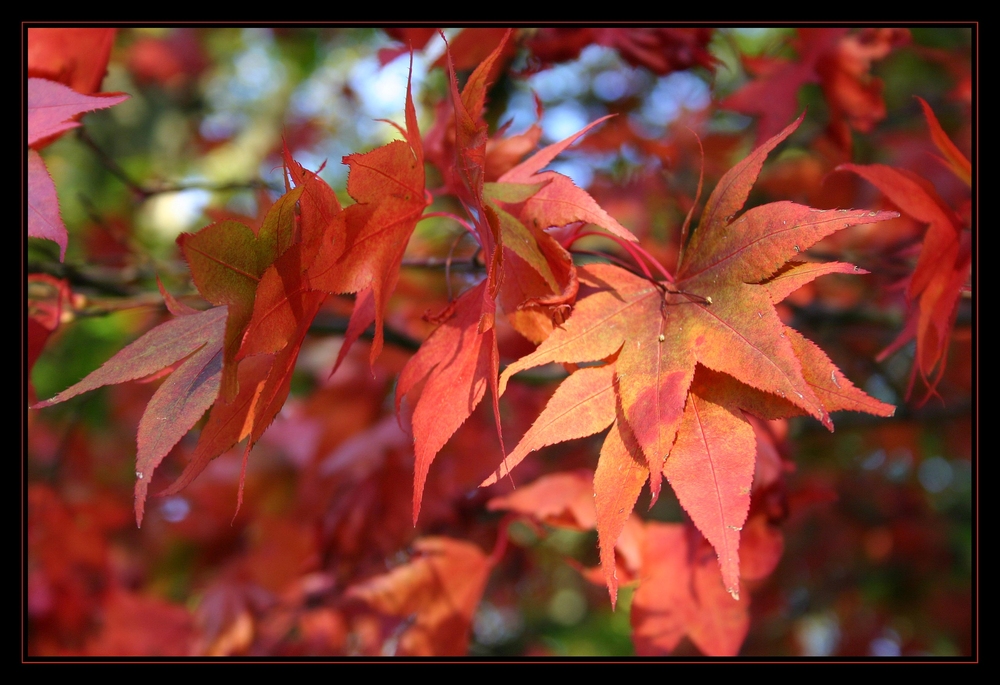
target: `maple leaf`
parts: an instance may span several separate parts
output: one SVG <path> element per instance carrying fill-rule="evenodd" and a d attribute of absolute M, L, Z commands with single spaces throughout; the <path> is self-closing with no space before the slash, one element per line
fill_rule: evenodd
<path fill-rule="evenodd" d="M 347 155 L 343 161 L 350 166 L 347 190 L 356 203 L 346 208 L 338 221 L 343 221 L 343 228 L 328 231 L 307 275 L 310 288 L 330 293 L 359 293 L 350 324 L 352 333 L 345 342 L 337 366 L 358 335 L 374 321 L 375 331 L 369 359 L 373 363 L 382 351 L 385 309 L 398 280 L 401 262 L 408 241 L 429 202 L 425 187 L 424 155 L 411 92 L 412 56 L 405 103 L 405 129 L 393 124 L 404 137 L 367 153 Z"/>
<path fill-rule="evenodd" d="M 210 225 L 193 235 L 182 235 L 178 240 L 188 258 L 194 279 L 202 295 L 214 302 L 226 303 L 232 311 L 226 322 L 222 376 L 222 401 L 213 407 L 192 458 L 179 478 L 159 495 L 163 496 L 179 492 L 221 453 L 247 437 L 236 507 L 241 507 L 248 454 L 281 409 L 289 393 L 292 373 L 304 338 L 327 294 L 310 288 L 307 273 L 318 257 L 313 252 L 340 217 L 340 207 L 331 189 L 317 175 L 296 164 L 285 147 L 285 163 L 292 180 L 298 185 L 273 203 L 257 232 L 238 222 L 230 220 Z"/>
<path fill-rule="evenodd" d="M 497 379 L 499 361 L 494 324 L 497 297 L 509 308 L 515 325 L 530 338 L 538 339 L 552 329 L 551 314 L 530 317 L 519 311 L 524 306 L 557 307 L 576 296 L 577 280 L 570 255 L 541 228 L 583 221 L 594 222 L 623 239 L 634 241 L 635 237 L 599 207 L 587 193 L 562 174 L 538 171 L 602 119 L 564 140 L 543 149 L 505 173 L 496 183 L 484 182 L 486 123 L 481 119 L 489 78 L 509 39 L 509 31 L 493 53 L 474 71 L 460 95 L 450 68 L 455 122 L 457 189 L 463 202 L 474 209 L 475 230 L 489 269 L 485 281 L 463 294 L 443 315 L 447 320 L 434 332 L 404 368 L 397 385 L 396 402 L 397 412 L 402 398 L 412 393 L 415 406 L 412 419 L 415 448 L 414 522 L 418 516 L 426 474 L 436 454 L 481 401 L 488 383 L 493 391 L 494 416 L 499 430 Z M 452 400 L 457 395 L 463 399 L 457 403 Z"/>
<path fill-rule="evenodd" d="M 895 213 L 858 210 L 818 210 L 789 202 L 777 202 L 747 210 L 737 218 L 769 152 L 799 125 L 801 117 L 724 175 L 706 203 L 701 222 L 682 252 L 675 279 L 657 281 L 605 263 L 578 267 L 581 295 L 569 319 L 531 354 L 509 365 L 499 379 L 500 392 L 514 373 L 543 364 L 606 361 L 604 366 L 578 370 L 567 379 L 517 447 L 484 485 L 497 481 L 531 451 L 548 444 L 597 432 L 616 420 L 622 444 L 605 442 L 605 447 L 621 465 L 627 452 L 648 469 L 654 502 L 659 493 L 661 475 L 666 475 L 683 508 L 717 551 L 726 587 L 735 597 L 739 580 L 738 538 L 747 514 L 754 468 L 755 433 L 742 412 L 765 418 L 810 414 L 832 430 L 829 411 L 849 409 L 890 416 L 894 408 L 870 397 L 850 384 L 817 347 L 783 324 L 773 306 L 794 288 L 828 270 L 803 265 L 781 267 L 824 237 L 845 227 L 893 218 Z M 638 490 L 611 477 L 595 490 L 595 496 L 634 505 Z M 620 528 L 627 515 L 620 506 L 598 514 L 598 530 Z M 568 416 L 581 416 L 581 425 L 569 433 Z M 615 541 L 606 534 L 608 549 Z"/>
<path fill-rule="evenodd" d="M 55 186 L 42 159 L 36 150 L 54 140 L 59 134 L 81 125 L 72 118 L 82 113 L 112 106 L 128 99 L 128 95 L 117 93 L 102 94 L 97 96 L 83 95 L 59 83 L 41 78 L 28 78 L 28 146 L 32 148 L 28 150 L 28 236 L 48 239 L 56 242 L 60 249 L 60 261 L 64 260 L 68 240 L 66 228 L 60 216 Z"/>
<path fill-rule="evenodd" d="M 76 384 L 47 400 L 36 404 L 33 408 L 41 408 L 62 402 L 85 392 L 104 386 L 147 377 L 185 359 L 158 388 L 150 400 L 139 423 L 137 438 L 135 505 L 137 522 L 141 524 L 146 494 L 153 471 L 172 448 L 216 400 L 222 371 L 222 343 L 228 307 L 222 306 L 196 313 L 179 316 L 152 329 L 117 353 L 103 365 Z"/>
<path fill-rule="evenodd" d="M 412 420 L 415 448 L 414 504 L 413 519 L 417 521 L 427 471 L 439 450 L 471 414 L 483 397 L 488 383 L 492 392 L 494 418 L 502 451 L 497 383 L 499 360 L 495 329 L 496 301 L 503 267 L 502 220 L 496 205 L 488 205 L 484 197 L 485 154 L 487 125 L 482 117 L 489 80 L 511 35 L 507 30 L 498 46 L 473 72 L 461 93 L 457 90 L 457 80 L 449 57 L 450 92 L 455 115 L 455 163 L 461 183 L 457 189 L 461 201 L 471 209 L 475 225 L 475 234 L 488 267 L 486 279 L 460 296 L 441 316 L 445 321 L 431 335 L 402 371 L 397 387 L 396 408 L 398 413 L 401 400 L 426 379 L 415 394 Z M 519 188 L 512 191 L 521 194 L 534 192 L 535 188 Z M 455 395 L 463 399 L 454 403 Z"/>
<path fill-rule="evenodd" d="M 66 227 L 61 217 L 55 185 L 41 157 L 35 150 L 29 149 L 27 153 L 28 173 L 28 221 L 27 236 L 51 240 L 59 246 L 60 261 L 64 260 L 68 242 L 68 235 Z"/>
<path fill-rule="evenodd" d="M 223 383 L 223 398 L 229 401 L 236 393 L 236 374 L 235 359 L 252 316 L 258 286 L 267 268 L 295 242 L 294 207 L 303 190 L 301 186 L 279 198 L 269 210 L 260 228 L 256 231 L 236 221 L 229 220 L 209 225 L 194 234 L 183 233 L 176 239 L 188 263 L 194 281 L 201 295 L 214 305 L 227 305 L 230 313 L 226 325 Z"/>
<path fill-rule="evenodd" d="M 614 235 L 634 243 L 638 239 L 627 229 L 600 207 L 586 191 L 576 186 L 570 178 L 553 171 L 539 171 L 591 129 L 612 116 L 608 115 L 591 123 L 576 133 L 539 151 L 526 160 L 506 172 L 498 179 L 498 183 L 521 184 L 544 184 L 542 188 L 525 201 L 520 217 L 526 224 L 542 229 L 552 226 L 561 226 L 580 221 L 594 224 L 604 228 Z"/>
<path fill-rule="evenodd" d="M 104 93 L 97 95 L 83 95 L 60 83 L 40 78 L 28 78 L 28 145 L 37 149 L 44 142 L 51 142 L 52 137 L 81 125 L 79 121 L 74 121 L 73 117 L 83 113 L 113 106 L 126 100 L 129 96 L 123 93 Z"/>
<path fill-rule="evenodd" d="M 544 476 L 535 481 L 508 494 L 493 498 L 488 503 L 487 508 L 492 511 L 505 510 L 529 515 L 547 524 L 581 530 L 593 529 L 596 524 L 593 490 L 594 473 L 588 469 L 577 469 L 573 471 L 562 471 Z"/>
<path fill-rule="evenodd" d="M 484 281 L 467 291 L 455 302 L 449 318 L 436 329 L 407 363 L 399 377 L 396 392 L 396 408 L 398 413 L 402 399 L 411 393 L 414 406 L 412 419 L 415 459 L 413 499 L 413 519 L 415 523 L 419 514 L 425 480 L 430 466 L 438 452 L 470 415 L 483 398 L 490 379 L 496 384 L 496 370 L 499 364 L 494 327 L 481 331 L 480 324 L 483 318 L 483 296 L 488 281 Z"/>
<path fill-rule="evenodd" d="M 917 175 L 880 164 L 866 165 L 843 164 L 836 169 L 854 172 L 873 184 L 899 209 L 918 221 L 928 225 L 917 263 L 907 288 L 907 299 L 912 308 L 904 329 L 890 345 L 878 355 L 879 360 L 885 359 L 911 340 L 916 340 L 917 352 L 907 392 L 908 399 L 912 392 L 915 378 L 918 372 L 927 389 L 926 401 L 933 394 L 945 371 L 948 343 L 958 313 L 958 302 L 971 270 L 972 257 L 971 233 L 963 230 L 963 222 L 960 216 L 946 204 L 929 184 Z M 920 100 L 935 144 L 945 157 L 942 161 L 959 178 L 971 186 L 971 164 L 946 135 L 926 101 Z"/>
<path fill-rule="evenodd" d="M 180 304 L 161 288 L 168 307 L 178 317 L 156 328 L 132 343 L 87 378 L 37 407 L 47 406 L 94 388 L 147 376 L 190 355 L 154 394 L 139 424 L 135 515 L 140 526 L 151 472 L 208 408 L 212 407 L 192 458 L 179 478 L 159 495 L 177 493 L 222 452 L 249 436 L 244 455 L 237 506 L 241 505 L 247 455 L 285 403 L 290 387 L 291 377 L 305 334 L 327 294 L 309 289 L 304 273 L 315 255 L 303 256 L 303 249 L 313 250 L 340 209 L 330 188 L 315 175 L 294 164 L 286 148 L 286 165 L 297 186 L 275 201 L 256 230 L 234 220 L 225 220 L 177 238 L 201 295 L 218 307 L 199 313 Z"/>

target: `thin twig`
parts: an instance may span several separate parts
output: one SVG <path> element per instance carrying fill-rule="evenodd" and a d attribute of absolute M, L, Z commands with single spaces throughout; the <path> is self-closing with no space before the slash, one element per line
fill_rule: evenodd
<path fill-rule="evenodd" d="M 137 196 L 140 201 L 144 201 L 156 195 L 161 194 L 181 192 L 189 190 L 202 190 L 213 192 L 266 189 L 276 192 L 282 192 L 283 188 L 278 187 L 260 179 L 252 179 L 241 182 L 233 182 L 221 184 L 199 183 L 171 184 L 165 183 L 150 188 L 142 185 L 130 177 L 120 165 L 112 158 L 89 136 L 84 128 L 79 128 L 77 134 L 81 141 L 91 149 L 109 172 L 117 178 Z"/>

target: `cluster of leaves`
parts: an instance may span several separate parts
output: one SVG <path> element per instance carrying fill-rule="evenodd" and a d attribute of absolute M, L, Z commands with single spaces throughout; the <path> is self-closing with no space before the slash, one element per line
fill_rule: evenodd
<path fill-rule="evenodd" d="M 346 207 L 317 171 L 307 170 L 283 147 L 285 192 L 254 220 L 224 218 L 176 240 L 198 292 L 211 307 L 197 310 L 160 288 L 172 318 L 145 333 L 81 381 L 35 407 L 51 406 L 102 386 L 169 375 L 151 395 L 138 423 L 134 514 L 141 525 L 153 475 L 186 434 L 207 415 L 184 470 L 156 495 L 171 498 L 192 484 L 215 459 L 245 439 L 236 502 L 243 505 L 249 455 L 286 404 L 303 344 L 331 296 L 354 294 L 354 305 L 332 371 L 348 363 L 353 344 L 371 329 L 368 362 L 377 384 L 390 308 L 411 236 L 423 218 L 449 218 L 476 244 L 473 260 L 482 277 L 425 319 L 437 326 L 398 371 L 394 405 L 407 433 L 385 420 L 357 437 L 367 448 L 344 444 L 317 467 L 335 476 L 322 528 L 341 553 L 369 538 L 375 554 L 391 553 L 408 534 L 377 534 L 380 507 L 399 507 L 400 472 L 412 468 L 411 522 L 452 518 L 450 501 L 472 486 L 502 483 L 533 451 L 607 431 L 595 469 L 559 471 L 489 502 L 489 510 L 512 512 L 496 532 L 493 553 L 457 536 L 423 536 L 412 541 L 413 558 L 385 573 L 372 575 L 368 561 L 340 572 L 347 588 L 326 613 L 328 647 L 360 634 L 362 653 L 390 643 L 402 654 L 460 654 L 467 650 L 470 627 L 491 571 L 505 557 L 510 516 L 598 533 L 600 569 L 586 572 L 606 584 L 614 607 L 620 582 L 638 583 L 631 609 L 633 643 L 638 654 L 671 653 L 685 636 L 707 654 L 737 654 L 750 626 L 745 585 L 769 576 L 781 557 L 782 536 L 766 503 L 783 487 L 783 466 L 769 422 L 810 415 L 832 431 L 831 412 L 844 409 L 891 417 L 895 408 L 855 387 L 823 351 L 784 320 L 781 303 L 823 274 L 868 272 L 849 263 L 808 259 L 805 251 L 842 229 L 893 220 L 898 211 L 820 208 L 783 200 L 744 209 L 769 154 L 799 127 L 803 116 L 772 135 L 763 119 L 757 133 L 764 141 L 720 177 L 692 228 L 701 182 L 678 232 L 670 270 L 585 189 L 546 167 L 604 119 L 535 152 L 541 128 L 510 136 L 490 131 L 485 116 L 490 90 L 518 49 L 513 31 L 492 32 L 493 43 L 467 30 L 442 55 L 449 90 L 432 129 L 422 136 L 409 83 L 398 141 L 343 158 L 349 170 Z M 896 208 L 931 226 L 907 292 L 917 311 L 891 351 L 916 336 L 918 371 L 931 389 L 943 377 L 945 352 L 971 262 L 969 235 L 958 215 L 913 176 L 883 167 L 843 164 L 883 191 Z M 710 31 L 547 31 L 523 40 L 543 64 L 573 58 L 587 42 L 613 47 L 627 61 L 658 72 L 716 63 L 705 49 Z M 841 74 L 849 65 L 854 43 L 885 53 L 901 36 L 804 32 L 799 84 L 819 73 L 832 104 L 857 82 Z M 515 394 L 514 374 L 548 364 L 562 364 L 569 373 L 510 452 L 504 449 L 501 397 Z M 122 101 L 123 95 L 86 100 L 66 87 L 29 80 L 29 145 L 72 127 L 71 116 Z M 248 647 L 241 616 L 264 612 L 248 584 L 219 589 L 217 614 L 227 626 L 204 629 L 204 652 L 219 654 Z M 647 482 L 653 507 L 665 476 L 686 517 L 684 524 L 644 521 L 633 512 Z M 489 387 L 497 449 L 469 447 L 462 425 L 487 426 L 477 410 Z M 936 144 L 968 183 L 971 168 L 924 104 Z M 511 330 L 538 346 L 501 368 L 501 339 Z M 65 255 L 65 231 L 29 222 L 29 236 L 56 239 Z M 29 200 L 51 217 L 52 193 L 29 184 Z M 311 588 L 304 578 L 289 607 L 331 591 Z M 465 462 L 448 473 L 433 464 L 450 450 Z M 782 68 L 773 66 L 746 90 L 765 88 Z M 288 621 L 272 611 L 273 626 L 258 631 L 280 636 Z M 35 316 L 43 336 L 55 328 L 51 312 Z M 359 448 L 379 453 L 377 466 L 356 461 Z M 370 624 L 376 615 L 401 620 L 391 631 Z M 420 48 L 434 35 L 396 33 Z M 607 251 L 584 261 L 597 235 Z M 831 104 L 833 114 L 867 131 L 857 120 Z M 455 67 L 472 69 L 460 89 Z M 947 253 L 945 268 L 928 256 Z M 441 185 L 428 189 L 429 168 Z M 429 211 L 438 202 L 456 211 Z"/>

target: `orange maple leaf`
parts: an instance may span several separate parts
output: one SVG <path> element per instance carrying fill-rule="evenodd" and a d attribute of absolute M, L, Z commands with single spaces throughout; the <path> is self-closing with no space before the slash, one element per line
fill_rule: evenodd
<path fill-rule="evenodd" d="M 768 153 L 797 127 L 800 118 L 725 174 L 707 201 L 700 226 L 683 250 L 675 279 L 642 277 L 615 265 L 597 264 L 578 267 L 581 296 L 569 319 L 531 354 L 509 365 L 500 378 L 501 393 L 514 373 L 548 363 L 604 362 L 603 366 L 579 369 L 566 380 L 518 445 L 483 486 L 497 481 L 532 451 L 546 445 L 598 432 L 615 422 L 602 451 L 601 464 L 614 464 L 613 474 L 594 480 L 598 505 L 598 529 L 602 550 L 610 551 L 648 473 L 654 502 L 664 474 L 693 521 L 717 551 L 726 588 L 736 597 L 739 586 L 738 539 L 748 511 L 756 450 L 754 432 L 743 413 L 771 419 L 807 413 L 832 429 L 829 411 L 847 409 L 891 416 L 894 409 L 854 387 L 819 348 L 782 323 L 773 306 L 798 286 L 829 271 L 861 271 L 849 265 L 788 262 L 828 234 L 849 226 L 885 220 L 897 214 L 859 210 L 818 210 L 789 202 L 776 202 L 739 213 Z"/>

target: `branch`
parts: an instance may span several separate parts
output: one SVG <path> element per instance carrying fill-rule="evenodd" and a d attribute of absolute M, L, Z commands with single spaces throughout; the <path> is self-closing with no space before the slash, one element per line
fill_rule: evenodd
<path fill-rule="evenodd" d="M 117 178 L 137 196 L 140 202 L 144 201 L 158 194 L 172 193 L 198 189 L 214 192 L 266 189 L 279 193 L 283 192 L 283 188 L 266 182 L 260 179 L 252 179 L 242 182 L 234 182 L 222 184 L 198 183 L 176 184 L 161 183 L 154 187 L 143 186 L 128 175 L 120 165 L 97 145 L 83 127 L 77 129 L 79 139 L 91 149 L 109 172 Z"/>
<path fill-rule="evenodd" d="M 309 334 L 318 336 L 343 335 L 347 332 L 349 318 L 320 312 L 314 319 L 309 329 Z M 383 329 L 385 342 L 406 350 L 415 351 L 419 349 L 422 343 L 406 334 L 385 325 Z M 374 337 L 374 325 L 371 325 L 360 337 L 371 341 Z"/>
<path fill-rule="evenodd" d="M 28 273 L 42 273 L 67 281 L 73 286 L 89 288 L 106 295 L 122 297 L 134 297 L 139 291 L 134 284 L 144 276 L 152 277 L 152 274 L 142 274 L 136 267 L 118 268 L 109 268 L 91 265 L 81 266 L 55 261 L 28 261 Z"/>
<path fill-rule="evenodd" d="M 470 257 L 457 261 L 450 261 L 446 259 L 432 257 L 420 260 L 414 259 L 409 260 L 403 259 L 400 266 L 409 268 L 433 270 L 441 270 L 450 269 L 450 271 L 467 272 L 473 273 L 480 272 L 486 273 L 486 268 L 484 264 L 480 263 L 477 258 L 479 253 L 478 251 Z"/>

